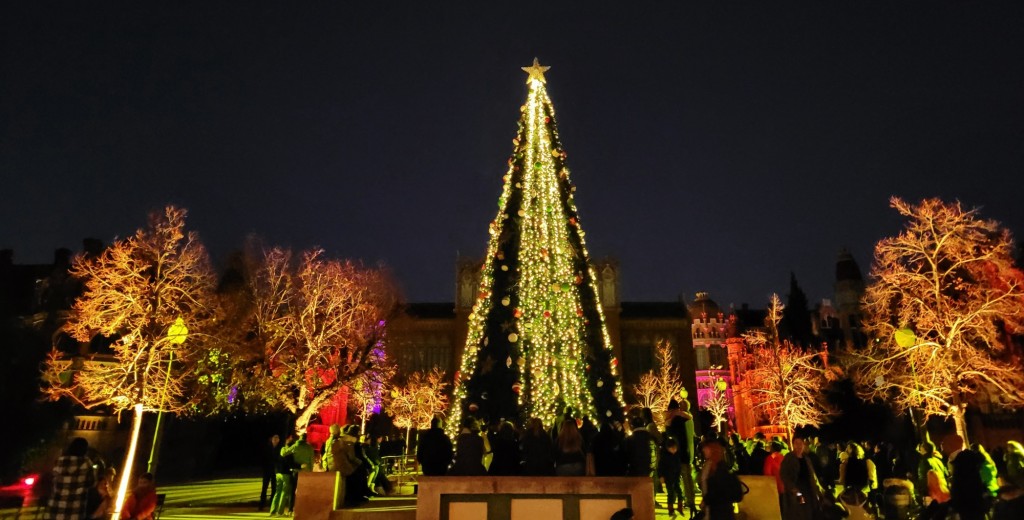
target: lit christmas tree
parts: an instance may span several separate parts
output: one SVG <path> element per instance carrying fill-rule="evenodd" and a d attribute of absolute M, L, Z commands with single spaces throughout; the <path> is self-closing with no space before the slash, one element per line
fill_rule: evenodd
<path fill-rule="evenodd" d="M 454 433 L 466 413 L 487 420 L 502 418 L 522 423 L 528 417 L 538 417 L 548 426 L 567 405 L 598 420 L 622 419 L 622 393 L 615 359 L 598 296 L 595 272 L 590 265 L 566 163 L 566 154 L 559 141 L 554 110 L 545 88 L 544 68 L 535 59 L 532 67 L 522 67 L 528 74 L 529 94 L 519 122 L 495 220 L 489 224 L 490 238 L 481 271 L 479 291 L 469 322 L 460 372 L 456 374 L 455 405 L 449 426 Z"/>

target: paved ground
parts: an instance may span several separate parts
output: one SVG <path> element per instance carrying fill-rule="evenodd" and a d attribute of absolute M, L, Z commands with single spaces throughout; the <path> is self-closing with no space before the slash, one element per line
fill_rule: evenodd
<path fill-rule="evenodd" d="M 160 520 L 181 520 L 211 518 L 268 518 L 268 513 L 256 511 L 259 493 L 260 479 L 222 479 L 178 485 L 164 486 L 160 491 L 167 494 L 164 513 Z M 667 509 L 658 509 L 656 519 L 670 519 Z M 403 495 L 412 497 L 412 486 L 404 486 Z M 656 495 L 656 502 L 665 505 L 666 495 Z M 684 519 L 690 517 L 677 515 L 675 519 Z"/>
<path fill-rule="evenodd" d="M 257 478 L 226 478 L 187 483 L 159 486 L 159 492 L 167 495 L 163 511 L 160 520 L 242 519 L 268 519 L 269 513 L 256 511 L 258 503 L 261 480 Z M 18 518 L 27 519 L 36 518 L 35 508 L 28 508 L 19 512 L 13 509 L 0 510 L 0 518 Z M 671 519 L 666 509 L 658 509 L 656 519 Z M 412 486 L 403 486 L 402 494 L 412 499 Z M 656 495 L 656 501 L 661 504 L 665 503 L 665 495 Z M 676 515 L 675 519 L 686 519 L 690 515 L 682 516 Z"/>

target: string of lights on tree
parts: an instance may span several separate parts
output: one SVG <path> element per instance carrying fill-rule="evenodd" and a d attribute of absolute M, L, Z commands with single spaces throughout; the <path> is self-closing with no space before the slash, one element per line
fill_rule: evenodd
<path fill-rule="evenodd" d="M 566 162 L 566 154 L 559 141 L 554 110 L 545 88 L 544 68 L 535 59 L 532 67 L 522 67 L 528 74 L 529 95 L 521 113 L 495 220 L 490 223 L 487 252 L 481 270 L 479 290 L 469 321 L 466 343 L 456 381 L 454 409 L 449 431 L 454 433 L 466 413 L 489 421 L 500 418 L 517 421 L 536 416 L 549 425 L 566 405 L 599 419 L 622 419 L 622 392 L 612 345 L 598 297 L 597 277 L 590 263 Z"/>

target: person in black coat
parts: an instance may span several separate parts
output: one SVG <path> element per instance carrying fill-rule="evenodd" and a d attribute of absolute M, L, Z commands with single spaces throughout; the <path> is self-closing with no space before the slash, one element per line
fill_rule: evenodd
<path fill-rule="evenodd" d="M 449 476 L 478 476 L 488 474 L 483 463 L 483 459 L 485 452 L 485 445 L 476 419 L 472 417 L 465 417 L 460 433 L 456 439 L 455 459 L 449 471 Z"/>
<path fill-rule="evenodd" d="M 491 446 L 493 457 L 488 472 L 490 475 L 499 476 L 517 475 L 519 471 L 520 455 L 518 442 L 514 428 L 511 423 L 503 420 L 498 427 L 497 431 L 491 440 Z"/>
<path fill-rule="evenodd" d="M 986 518 L 992 506 L 992 497 L 986 485 L 981 476 L 982 467 L 985 461 L 983 456 L 975 450 L 969 449 L 962 449 L 951 462 L 952 470 L 950 481 L 950 498 L 949 505 L 950 509 L 958 514 L 961 520 L 981 520 Z"/>
<path fill-rule="evenodd" d="M 595 471 L 596 476 L 625 476 L 626 466 L 623 449 L 623 444 L 625 437 L 622 425 L 619 421 L 610 421 L 603 424 L 592 442 L 592 451 L 594 459 Z"/>
<path fill-rule="evenodd" d="M 678 505 L 678 511 L 683 512 L 684 505 L 681 482 L 682 463 L 677 455 L 679 447 L 677 441 L 674 437 L 666 435 L 661 454 L 659 458 L 658 467 L 658 474 L 666 489 L 667 493 L 667 500 L 669 515 L 673 516 Z"/>
<path fill-rule="evenodd" d="M 263 451 L 261 455 L 262 475 L 263 477 L 259 502 L 258 511 L 262 511 L 267 504 L 267 489 L 270 488 L 270 492 L 269 497 L 272 498 L 276 492 L 277 488 L 276 477 L 276 470 L 280 463 L 280 436 L 275 434 L 270 437 L 267 444 L 263 447 Z"/>
<path fill-rule="evenodd" d="M 749 457 L 746 474 L 753 475 L 763 475 L 764 464 L 769 454 L 765 447 L 764 441 L 760 439 L 755 439 L 753 442 L 754 445 Z"/>
<path fill-rule="evenodd" d="M 650 432 L 646 429 L 643 418 L 639 416 L 630 417 L 631 433 L 626 438 L 623 445 L 626 464 L 626 476 L 642 476 L 653 477 L 656 467 L 658 448 Z"/>
<path fill-rule="evenodd" d="M 447 472 L 453 458 L 453 446 L 451 441 L 442 429 L 442 421 L 438 416 L 431 420 L 431 427 L 421 435 L 418 443 L 416 457 L 422 469 L 423 475 L 428 476 L 444 476 Z"/>
<path fill-rule="evenodd" d="M 730 465 L 725 459 L 725 448 L 723 442 L 716 437 L 710 437 L 703 442 L 701 446 L 705 462 L 701 472 L 702 509 L 705 513 L 704 517 L 713 520 L 733 520 L 735 516 L 733 508 L 734 499 L 730 497 L 729 489 L 735 477 L 730 474 Z"/>
<path fill-rule="evenodd" d="M 694 431 L 693 416 L 689 413 L 690 405 L 689 401 L 684 399 L 681 403 L 673 399 L 669 402 L 668 411 L 670 418 L 666 429 L 666 433 L 675 437 L 679 445 L 679 449 L 677 453 L 682 465 L 681 474 L 683 490 L 686 498 L 687 504 L 691 512 L 695 510 L 695 489 L 693 475 L 694 437 Z"/>
<path fill-rule="evenodd" d="M 521 470 L 521 475 L 540 476 L 554 475 L 555 456 L 554 445 L 549 436 L 544 430 L 540 419 L 534 417 L 527 422 L 527 429 L 523 434 L 520 440 Z"/>

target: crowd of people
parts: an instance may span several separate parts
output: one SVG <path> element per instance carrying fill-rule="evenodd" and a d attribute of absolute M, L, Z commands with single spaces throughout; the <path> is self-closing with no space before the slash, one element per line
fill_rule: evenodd
<path fill-rule="evenodd" d="M 292 513 L 299 476 L 301 471 L 336 471 L 345 479 L 345 491 L 344 504 L 349 507 L 363 503 L 373 496 L 391 494 L 392 486 L 384 471 L 381 450 L 382 436 L 372 436 L 369 443 L 361 441 L 358 425 L 341 426 L 336 424 L 330 427 L 330 434 L 321 449 L 318 457 L 315 449 L 307 440 L 305 434 L 288 436 L 282 445 L 279 435 L 273 435 L 269 440 L 263 455 L 263 479 L 258 510 L 263 510 L 269 500 L 269 516 L 287 516 Z"/>
<path fill-rule="evenodd" d="M 734 433 L 694 438 L 693 422 L 686 403 L 672 402 L 663 420 L 657 422 L 649 409 L 635 409 L 628 414 L 625 424 L 614 421 L 597 427 L 585 416 L 577 416 L 570 408 L 546 429 L 539 419 L 530 419 L 522 430 L 506 420 L 485 425 L 470 417 L 465 419 L 453 444 L 437 419 L 420 437 L 417 456 L 424 475 L 474 476 L 479 475 L 650 476 L 657 493 L 665 492 L 670 515 L 686 511 L 713 520 L 734 518 L 734 503 L 742 499 L 735 489 L 735 475 L 762 475 L 774 477 L 783 520 L 827 520 L 831 518 L 904 520 L 909 518 L 977 520 L 1024 519 L 1024 450 L 1017 441 L 1010 441 L 991 457 L 981 445 L 966 446 L 956 433 L 944 436 L 938 448 L 929 439 L 905 451 L 884 442 L 831 442 L 823 445 L 817 437 L 797 433 L 788 442 L 779 435 L 769 439 L 761 432 L 746 440 Z M 698 489 L 702 500 L 701 512 L 694 509 Z"/>
<path fill-rule="evenodd" d="M 902 449 L 884 442 L 820 443 L 816 437 L 793 438 L 792 453 L 805 460 L 798 468 L 808 476 L 810 485 L 792 485 L 793 470 L 785 465 L 787 446 L 778 438 L 767 441 L 762 434 L 744 442 L 733 434 L 730 441 L 737 471 L 746 474 L 770 475 L 776 478 L 784 518 L 807 518 L 787 515 L 800 497 L 806 502 L 835 500 L 850 518 L 920 518 L 926 520 L 956 518 L 963 520 L 980 519 L 1024 519 L 1024 453 L 1019 442 L 1010 441 L 992 458 L 981 444 L 965 446 L 962 436 L 952 433 L 943 437 L 939 448 L 927 437 L 914 449 Z"/>
<path fill-rule="evenodd" d="M 509 421 L 498 421 L 484 426 L 471 416 L 464 419 L 454 443 L 446 436 L 439 419 L 435 418 L 430 429 L 420 436 L 417 451 L 417 459 L 425 476 L 519 475 L 530 476 L 640 476 L 652 478 L 654 488 L 668 492 L 667 507 L 672 514 L 695 510 L 696 496 L 693 474 L 694 444 L 693 421 L 686 402 L 672 402 L 663 421 L 657 422 L 649 409 L 638 409 L 628 415 L 626 422 L 612 421 L 599 428 L 588 417 L 568 408 L 547 428 L 538 417 L 529 419 L 521 431 Z M 710 470 L 701 475 L 706 507 L 712 503 L 708 498 L 707 486 L 714 488 L 716 481 L 713 465 L 705 465 Z M 703 450 L 724 454 L 724 444 L 706 443 Z M 723 461 L 721 469 L 727 469 Z"/>
<path fill-rule="evenodd" d="M 993 520 L 1024 519 L 1024 447 L 1012 440 L 990 456 L 981 445 L 966 446 L 957 434 L 945 435 L 938 447 L 927 438 L 914 449 L 902 449 L 883 442 L 820 442 L 818 438 L 797 433 L 790 440 L 758 433 L 746 440 L 734 433 L 694 438 L 694 423 L 687 401 L 673 401 L 659 421 L 648 408 L 631 409 L 624 422 L 609 421 L 599 425 L 569 407 L 550 425 L 531 417 L 522 428 L 504 419 L 485 424 L 472 417 L 464 418 L 453 443 L 438 417 L 417 437 L 416 458 L 424 476 L 638 476 L 651 478 L 656 492 L 666 494 L 666 503 L 655 506 L 668 509 L 670 516 L 686 513 L 709 520 L 733 520 L 735 503 L 743 499 L 737 475 L 773 476 L 783 520 L 812 520 L 884 518 L 888 520 L 924 519 Z M 271 487 L 271 516 L 289 513 L 299 470 L 316 467 L 341 473 L 346 482 L 346 506 L 362 503 L 372 495 L 392 492 L 380 458 L 381 436 L 375 435 L 367 442 L 361 441 L 357 425 L 334 426 L 317 462 L 313 448 L 301 437 L 289 438 L 281 445 L 276 435 L 268 446 L 269 468 L 259 506 L 265 505 L 267 486 Z M 702 508 L 696 510 L 698 491 Z"/>
<path fill-rule="evenodd" d="M 109 519 L 115 512 L 115 490 L 116 470 L 106 465 L 104 461 L 94 453 L 90 456 L 89 443 L 83 438 L 73 438 L 56 461 L 52 473 L 52 484 L 46 499 L 48 517 L 52 520 Z M 154 476 L 148 472 L 138 476 L 136 485 L 122 506 L 120 516 L 121 520 L 153 520 L 158 503 Z"/>

